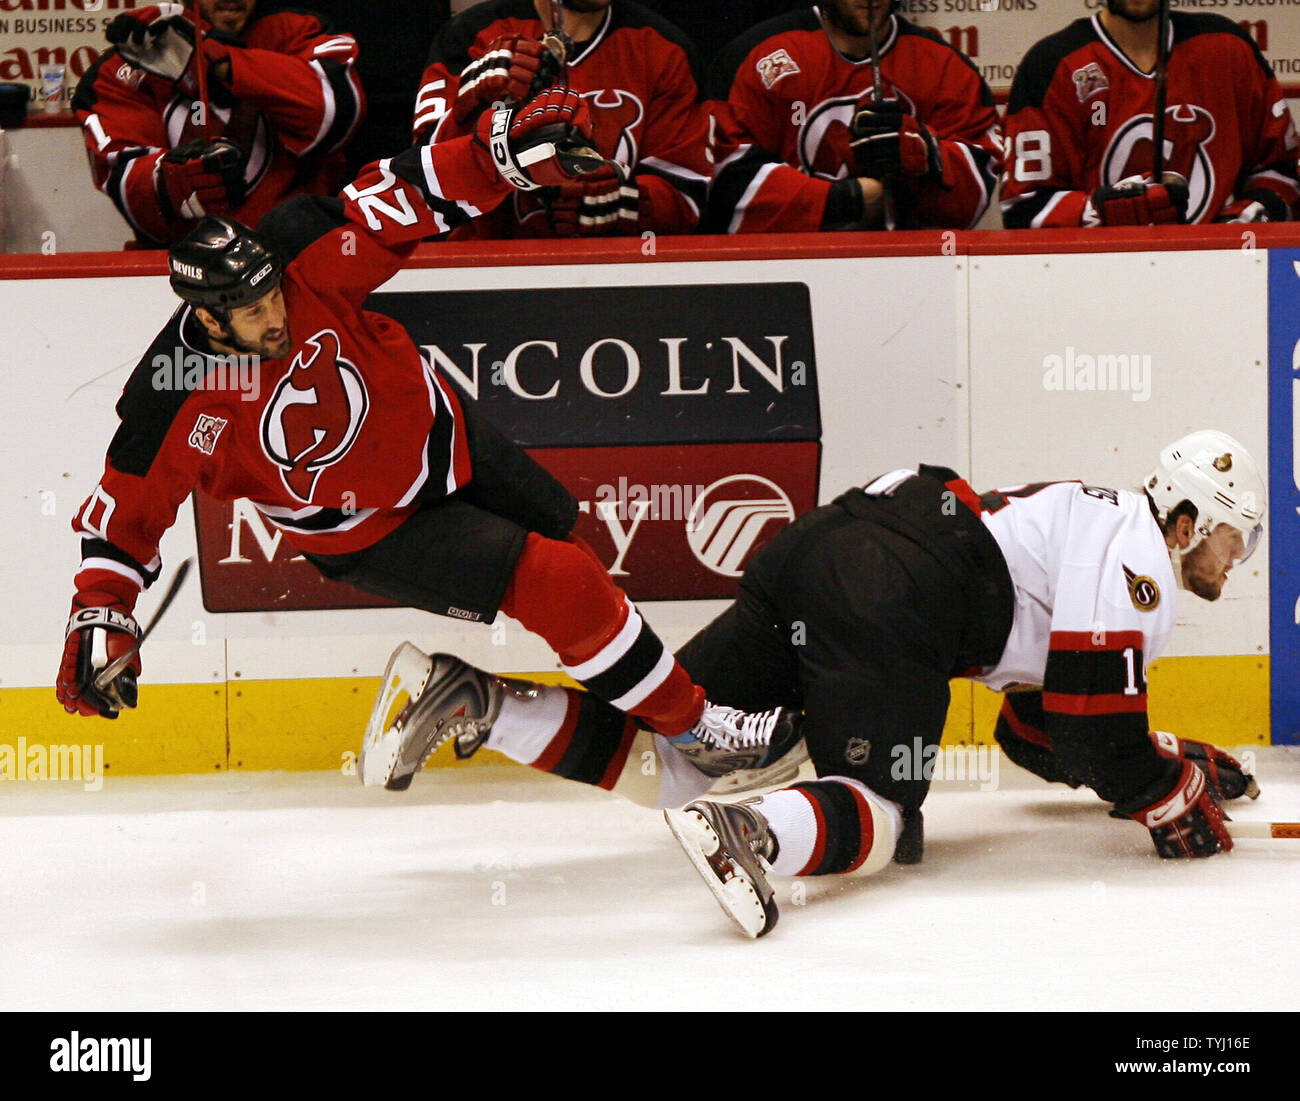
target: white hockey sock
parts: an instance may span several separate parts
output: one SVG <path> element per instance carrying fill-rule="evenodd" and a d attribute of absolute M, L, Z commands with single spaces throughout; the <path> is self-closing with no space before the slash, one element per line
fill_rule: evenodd
<path fill-rule="evenodd" d="M 508 691 L 504 695 L 500 711 L 486 742 L 486 746 L 526 765 L 535 763 L 558 734 L 565 721 L 569 705 L 567 692 L 563 687 L 551 685 L 538 685 L 538 694 L 531 698 L 521 698 Z"/>

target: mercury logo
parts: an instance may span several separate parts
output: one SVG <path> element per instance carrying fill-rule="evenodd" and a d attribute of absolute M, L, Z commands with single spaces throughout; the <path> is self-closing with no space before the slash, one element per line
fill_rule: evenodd
<path fill-rule="evenodd" d="M 687 520 L 686 531 L 689 546 L 698 560 L 713 572 L 726 577 L 740 578 L 746 561 L 770 523 L 786 524 L 795 520 L 795 509 L 786 493 L 773 482 L 757 475 L 743 474 L 730 476 L 712 483 L 696 499 Z"/>

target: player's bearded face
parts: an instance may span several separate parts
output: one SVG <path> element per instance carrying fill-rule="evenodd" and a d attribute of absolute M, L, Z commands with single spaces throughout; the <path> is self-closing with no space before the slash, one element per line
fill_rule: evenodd
<path fill-rule="evenodd" d="M 1203 599 L 1213 601 L 1218 599 L 1231 569 L 1245 554 L 1245 541 L 1240 531 L 1228 524 L 1219 524 L 1213 532 L 1182 558 L 1182 574 L 1185 587 Z"/>
<path fill-rule="evenodd" d="M 264 359 L 276 359 L 287 355 L 292 346 L 286 308 L 281 290 L 277 288 L 251 305 L 232 310 L 227 326 L 227 339 L 222 341 L 243 352 L 257 355 Z"/>
<path fill-rule="evenodd" d="M 252 15 L 256 0 L 197 0 L 198 11 L 215 28 L 225 33 L 240 34 Z"/>
<path fill-rule="evenodd" d="M 851 35 L 865 36 L 870 33 L 873 15 L 878 23 L 886 16 L 892 0 L 832 0 L 828 12 L 833 22 L 842 30 Z"/>
<path fill-rule="evenodd" d="M 1160 0 L 1108 0 L 1108 7 L 1112 13 L 1132 22 L 1144 22 L 1156 17 L 1158 13 Z"/>

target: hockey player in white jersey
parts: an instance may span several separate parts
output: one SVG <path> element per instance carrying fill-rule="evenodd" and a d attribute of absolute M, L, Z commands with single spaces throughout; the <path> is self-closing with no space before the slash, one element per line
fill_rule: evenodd
<path fill-rule="evenodd" d="M 745 572 L 738 600 L 677 654 L 686 671 L 714 698 L 747 711 L 802 707 L 802 733 L 818 777 L 738 804 L 698 799 L 704 780 L 674 766 L 672 746 L 655 738 L 665 777 L 657 794 L 664 805 L 696 799 L 665 813 L 672 831 L 725 910 L 750 937 L 766 934 L 778 918 L 769 875 L 865 874 L 921 859 L 921 805 L 930 784 L 924 764 L 941 738 L 952 677 L 968 677 L 1007 693 L 995 735 L 1011 759 L 1051 780 L 1090 787 L 1122 817 L 1146 826 L 1161 857 L 1207 856 L 1233 847 L 1217 800 L 1258 793 L 1253 780 L 1231 756 L 1211 746 L 1149 731 L 1145 670 L 1164 648 L 1174 624 L 1179 588 L 1216 600 L 1233 569 L 1253 553 L 1261 535 L 1267 495 L 1258 468 L 1242 444 L 1221 432 L 1201 430 L 1172 444 L 1136 493 L 1070 482 L 1021 485 L 979 495 L 952 471 L 935 467 L 893 471 L 803 516 L 759 552 Z M 540 686 L 502 691 L 501 681 L 460 665 L 461 675 L 496 684 L 497 711 L 476 727 L 465 746 L 488 745 L 528 764 L 633 795 L 643 746 L 631 753 L 636 725 L 581 692 Z M 755 733 L 730 764 L 773 767 L 788 740 Z M 892 750 L 920 739 L 922 752 L 909 769 Z M 449 729 L 464 731 L 464 710 Z"/>

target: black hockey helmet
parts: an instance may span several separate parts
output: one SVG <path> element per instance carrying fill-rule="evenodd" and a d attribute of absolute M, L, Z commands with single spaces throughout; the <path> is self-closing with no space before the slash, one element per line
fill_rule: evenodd
<path fill-rule="evenodd" d="M 168 260 L 172 290 L 187 303 L 221 313 L 252 304 L 274 289 L 279 283 L 284 268 L 275 251 L 245 225 L 227 218 L 209 216 L 202 219 L 188 235 L 169 249 Z"/>

